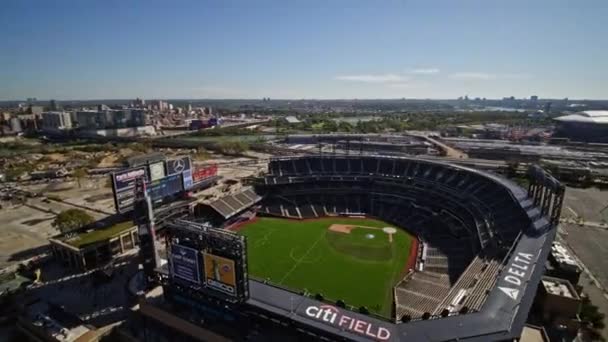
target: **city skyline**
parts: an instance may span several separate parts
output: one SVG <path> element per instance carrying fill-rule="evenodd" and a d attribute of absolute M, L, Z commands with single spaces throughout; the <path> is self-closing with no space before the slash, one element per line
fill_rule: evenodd
<path fill-rule="evenodd" d="M 608 33 L 602 20 L 608 12 L 608 4 L 601 1 L 582 1 L 574 4 L 564 1 L 514 1 L 497 4 L 470 0 L 456 4 L 446 1 L 384 1 L 379 9 L 374 3 L 361 1 L 311 2 L 289 5 L 278 1 L 244 2 L 194 2 L 130 4 L 122 3 L 36 3 L 8 2 L 0 15 L 4 27 L 0 32 L 6 53 L 0 54 L 0 100 L 19 100 L 31 97 L 60 100 L 153 98 L 194 99 L 252 99 L 266 97 L 277 99 L 322 99 L 455 98 L 460 96 L 498 98 L 507 96 L 551 98 L 604 99 L 608 97 L 608 46 L 599 43 Z"/>

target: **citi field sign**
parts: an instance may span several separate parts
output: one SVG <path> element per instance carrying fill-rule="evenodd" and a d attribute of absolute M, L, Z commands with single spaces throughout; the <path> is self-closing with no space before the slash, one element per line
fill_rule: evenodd
<path fill-rule="evenodd" d="M 336 307 L 329 305 L 321 305 L 319 306 L 308 306 L 305 310 L 305 314 L 309 317 L 322 321 L 338 328 L 354 332 L 371 338 L 376 340 L 385 341 L 390 340 L 391 333 L 388 329 L 374 324 L 348 315 L 343 313 Z"/>

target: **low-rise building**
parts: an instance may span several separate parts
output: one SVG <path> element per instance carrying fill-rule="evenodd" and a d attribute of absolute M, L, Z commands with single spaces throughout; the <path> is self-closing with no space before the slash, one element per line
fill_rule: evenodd
<path fill-rule="evenodd" d="M 573 285 L 568 280 L 546 276 L 542 278 L 539 288 L 539 293 L 537 297 L 543 320 L 547 323 L 553 326 L 565 327 L 569 331 L 575 333 L 580 326 L 578 316 L 582 302 L 580 297 Z"/>
<path fill-rule="evenodd" d="M 89 342 L 98 341 L 102 337 L 94 327 L 87 325 L 75 315 L 66 311 L 58 305 L 53 304 L 45 300 L 37 299 L 29 303 L 25 303 L 18 317 L 16 326 L 30 341 L 47 341 L 70 342 Z"/>
<path fill-rule="evenodd" d="M 52 251 L 56 259 L 62 262 L 69 267 L 80 270 L 85 270 L 99 267 L 109 262 L 114 258 L 127 252 L 137 247 L 139 243 L 137 232 L 137 227 L 130 221 L 124 221 L 118 223 L 110 224 L 104 227 L 95 229 L 88 229 L 79 232 L 63 234 L 49 239 Z"/>
<path fill-rule="evenodd" d="M 34 171 L 29 174 L 30 178 L 30 179 L 34 180 L 49 179 L 61 178 L 67 176 L 69 172 L 66 169 L 62 168 L 52 168 L 54 169 L 50 169 L 41 171 Z"/>
<path fill-rule="evenodd" d="M 551 342 L 544 328 L 540 326 L 526 325 L 523 329 L 519 342 Z"/>

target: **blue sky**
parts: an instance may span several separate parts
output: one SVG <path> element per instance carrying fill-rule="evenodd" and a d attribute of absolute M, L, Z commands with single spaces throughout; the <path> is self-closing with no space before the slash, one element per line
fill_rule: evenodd
<path fill-rule="evenodd" d="M 452 98 L 463 95 L 497 98 L 505 96 L 528 97 L 608 98 L 608 0 L 480 0 L 360 1 L 356 0 L 130 1 L 47 1 L 7 0 L 0 3 L 0 100 L 34 97 L 41 99 L 167 98 Z"/>

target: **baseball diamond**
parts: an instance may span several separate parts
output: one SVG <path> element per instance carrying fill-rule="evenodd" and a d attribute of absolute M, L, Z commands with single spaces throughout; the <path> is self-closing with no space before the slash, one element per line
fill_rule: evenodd
<path fill-rule="evenodd" d="M 372 312 L 390 318 L 393 301 L 393 287 L 407 271 L 407 264 L 413 237 L 401 228 L 395 232 L 392 242 L 382 228 L 387 227 L 387 223 L 374 219 L 360 218 L 330 217 L 306 220 L 262 217 L 247 225 L 243 226 L 239 232 L 248 238 L 249 273 L 254 277 L 299 292 L 305 291 L 311 294 L 319 294 L 333 302 L 340 300 L 355 308 L 366 307 Z M 366 282 L 366 286 L 351 286 L 362 281 Z"/>

